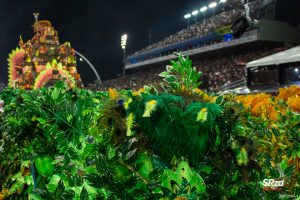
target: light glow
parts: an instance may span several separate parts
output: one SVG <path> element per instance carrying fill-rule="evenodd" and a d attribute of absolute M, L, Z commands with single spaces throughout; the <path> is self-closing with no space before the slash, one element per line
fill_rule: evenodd
<path fill-rule="evenodd" d="M 192 13 L 193 16 L 194 14 L 194 16 L 198 14 L 200 12 L 198 10 L 194 10 Z"/>
<path fill-rule="evenodd" d="M 208 9 L 207 6 L 205 6 L 201 8 L 200 11 L 203 12 L 204 12 Z"/>
<path fill-rule="evenodd" d="M 213 8 L 217 6 L 217 3 L 215 2 L 213 2 L 209 4 L 209 8 Z"/>
<path fill-rule="evenodd" d="M 188 14 L 184 15 L 184 18 L 187 19 L 191 17 L 191 14 Z"/>
<path fill-rule="evenodd" d="M 127 40 L 128 37 L 127 34 L 125 34 L 121 36 L 121 48 L 124 49 L 126 48 Z"/>

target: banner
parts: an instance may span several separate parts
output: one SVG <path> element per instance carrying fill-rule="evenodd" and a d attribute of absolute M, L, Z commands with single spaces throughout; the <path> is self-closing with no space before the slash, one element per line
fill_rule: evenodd
<path fill-rule="evenodd" d="M 229 25 L 227 26 L 215 29 L 214 32 L 215 32 L 220 35 L 224 35 L 230 33 L 231 33 L 231 29 L 232 25 Z"/>

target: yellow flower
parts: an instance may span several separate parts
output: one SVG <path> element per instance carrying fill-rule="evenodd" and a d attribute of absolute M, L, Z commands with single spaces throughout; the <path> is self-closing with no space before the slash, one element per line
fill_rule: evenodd
<path fill-rule="evenodd" d="M 152 101 L 148 101 L 145 106 L 145 110 L 143 116 L 144 117 L 150 117 L 152 112 L 156 110 L 157 102 L 156 100 L 150 100 Z"/>
<path fill-rule="evenodd" d="M 287 102 L 289 98 L 296 96 L 300 96 L 300 86 L 296 85 L 292 85 L 294 86 L 291 86 L 287 88 L 281 88 L 279 89 L 279 93 L 277 97 L 276 96 L 276 100 L 280 100 L 281 99 L 286 102 Z"/>
<path fill-rule="evenodd" d="M 145 93 L 145 90 L 146 89 L 142 88 L 137 91 L 132 92 L 133 96 L 139 96 L 143 93 Z"/>
<path fill-rule="evenodd" d="M 207 121 L 207 117 L 208 113 L 207 112 L 207 107 L 206 109 L 205 107 L 201 109 L 197 116 L 197 117 L 196 121 L 200 121 L 203 122 Z"/>
<path fill-rule="evenodd" d="M 194 88 L 194 93 L 201 94 L 204 92 L 198 88 L 196 88 L 195 90 Z"/>
<path fill-rule="evenodd" d="M 272 167 L 275 168 L 276 168 L 276 165 L 274 161 L 270 161 Z"/>
<path fill-rule="evenodd" d="M 181 92 L 183 93 L 188 92 L 188 90 L 183 84 L 181 87 Z"/>
<path fill-rule="evenodd" d="M 252 115 L 259 117 L 261 117 L 265 120 L 276 121 L 278 116 L 278 111 L 274 108 L 276 107 L 280 107 L 272 100 L 271 95 L 262 93 L 263 94 L 252 94 L 245 96 L 239 96 L 237 97 L 237 101 L 243 103 L 246 108 L 248 108 Z"/>
<path fill-rule="evenodd" d="M 126 135 L 129 136 L 131 136 L 135 133 L 131 130 L 134 124 L 134 114 L 131 112 L 128 116 L 126 120 L 127 131 Z"/>
<path fill-rule="evenodd" d="M 215 102 L 218 97 L 216 96 L 212 97 L 211 96 L 210 101 L 211 103 L 215 103 Z"/>
<path fill-rule="evenodd" d="M 132 98 L 129 98 L 124 104 L 124 108 L 127 110 L 129 108 L 129 104 L 132 102 Z"/>
<path fill-rule="evenodd" d="M 108 90 L 110 100 L 116 100 L 117 99 L 119 95 L 115 89 L 113 89 L 109 88 L 109 92 Z"/>
<path fill-rule="evenodd" d="M 292 111 L 300 113 L 300 96 L 296 95 L 292 97 L 290 97 L 287 101 L 287 103 L 289 107 Z"/>
<path fill-rule="evenodd" d="M 274 145 L 277 143 L 277 140 L 274 134 L 272 132 L 272 136 L 271 141 Z"/>
<path fill-rule="evenodd" d="M 145 89 L 143 88 L 139 89 L 138 91 L 140 94 L 145 92 Z"/>

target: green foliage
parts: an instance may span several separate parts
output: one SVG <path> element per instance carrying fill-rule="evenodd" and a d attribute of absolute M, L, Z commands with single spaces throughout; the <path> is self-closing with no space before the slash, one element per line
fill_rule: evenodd
<path fill-rule="evenodd" d="M 177 163 L 174 169 L 166 169 L 160 178 L 160 180 L 162 184 L 163 189 L 167 189 L 168 190 L 163 190 L 163 196 L 166 196 L 174 198 L 179 197 L 185 197 L 188 199 L 197 199 L 197 197 L 201 196 L 205 193 L 206 189 L 205 183 L 201 177 L 196 171 L 191 169 L 187 161 L 181 160 L 177 161 L 175 158 L 175 163 Z"/>
<path fill-rule="evenodd" d="M 162 86 L 165 90 L 165 91 L 182 94 L 181 93 L 185 90 L 192 91 L 200 86 L 201 82 L 199 82 L 200 77 L 202 76 L 202 72 L 198 71 L 195 67 L 192 67 L 192 62 L 188 57 L 184 57 L 182 54 L 178 54 L 178 60 L 176 61 L 171 61 L 171 65 L 166 66 L 167 71 L 162 72 L 159 76 L 163 77 L 166 84 L 162 84 Z"/>
<path fill-rule="evenodd" d="M 165 76 L 165 81 L 162 85 L 165 90 L 161 93 L 155 88 L 146 86 L 144 92 L 116 91 L 112 94 L 76 89 L 70 90 L 61 81 L 51 88 L 29 91 L 6 89 L 1 93 L 0 98 L 5 101 L 4 112 L 0 116 L 0 199 L 78 199 L 276 199 L 300 196 L 299 181 L 300 158 L 299 129 L 299 114 L 287 110 L 275 124 L 271 125 L 250 114 L 233 96 L 211 96 L 198 90 L 200 73 L 193 68 L 189 59 L 179 55 L 178 61 L 174 61 L 161 76 Z M 278 178 L 283 176 L 286 184 L 282 191 L 264 191 L 260 183 L 266 178 Z"/>
<path fill-rule="evenodd" d="M 54 169 L 54 164 L 52 164 L 53 160 L 50 156 L 43 156 L 41 157 L 37 157 L 35 160 L 35 166 L 39 174 L 46 177 L 52 177 L 55 167 Z"/>

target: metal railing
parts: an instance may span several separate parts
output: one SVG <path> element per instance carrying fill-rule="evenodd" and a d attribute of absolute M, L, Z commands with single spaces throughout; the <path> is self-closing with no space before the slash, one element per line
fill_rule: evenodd
<path fill-rule="evenodd" d="M 221 86 L 221 90 L 223 91 L 230 90 L 238 88 L 245 86 L 246 86 L 246 79 L 241 79 L 243 80 L 239 80 L 229 84 L 224 84 L 226 85 Z"/>

